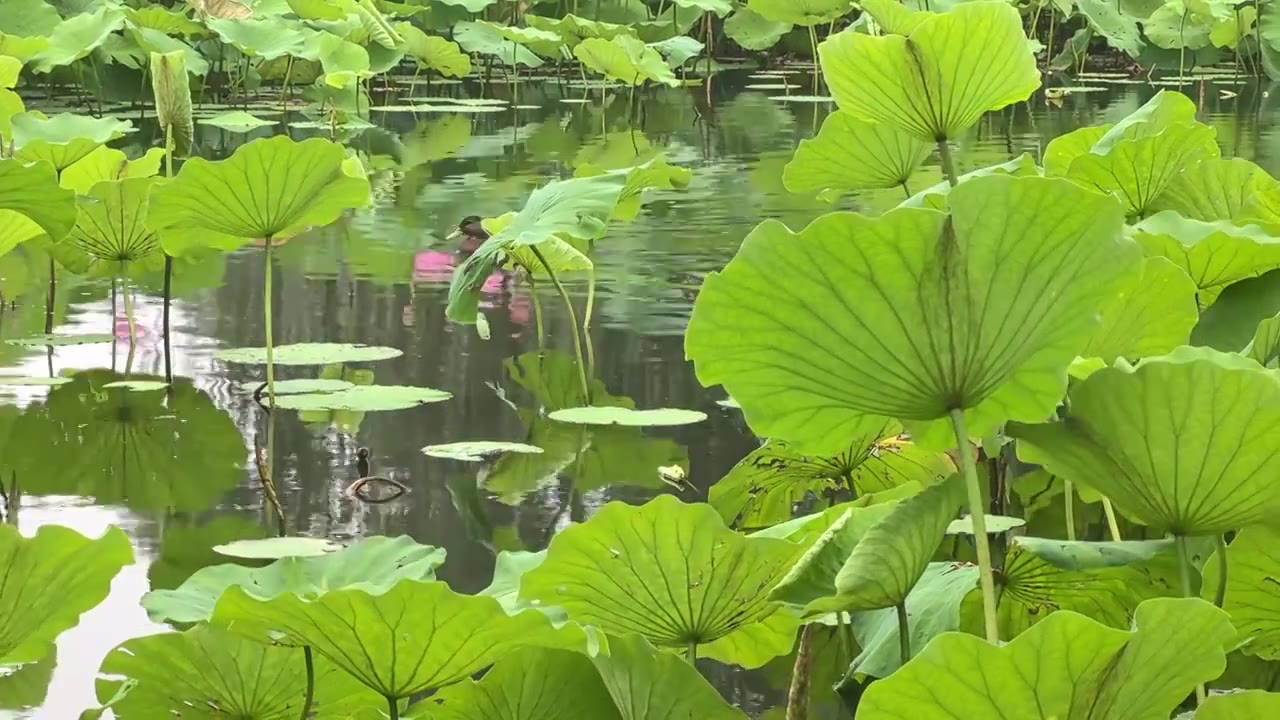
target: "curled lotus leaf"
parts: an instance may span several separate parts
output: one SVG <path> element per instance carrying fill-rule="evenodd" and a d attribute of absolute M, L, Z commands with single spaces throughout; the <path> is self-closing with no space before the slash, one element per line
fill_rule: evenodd
<path fill-rule="evenodd" d="M 949 428 L 949 413 L 961 410 L 973 436 L 983 436 L 1008 419 L 1039 421 L 1054 411 L 1066 387 L 1066 369 L 1097 326 L 1097 314 L 1139 267 L 1140 251 L 1121 235 L 1123 213 L 1114 201 L 1060 179 L 995 175 L 970 179 L 948 193 L 948 214 L 929 209 L 898 208 L 876 218 L 848 213 L 825 214 L 798 234 L 771 220 L 755 228 L 726 268 L 705 278 L 684 343 L 702 384 L 721 385 L 742 405 L 747 422 L 758 435 L 793 442 L 804 452 L 837 453 L 867 415 L 902 419 L 920 442 L 932 447 Z"/>
<path fill-rule="evenodd" d="M 1141 523 L 1184 536 L 1219 534 L 1270 519 L 1280 510 L 1280 487 L 1268 480 L 1280 467 L 1280 437 L 1259 430 L 1280 421 L 1280 378 L 1248 358 L 1204 348 L 1182 347 L 1168 355 L 1144 359 L 1135 366 L 1124 362 L 1096 371 L 1070 390 L 1070 415 L 1060 422 L 1008 425 L 1007 433 L 1018 440 L 1018 457 L 1042 465 L 1052 473 L 1108 496 L 1120 511 Z"/>

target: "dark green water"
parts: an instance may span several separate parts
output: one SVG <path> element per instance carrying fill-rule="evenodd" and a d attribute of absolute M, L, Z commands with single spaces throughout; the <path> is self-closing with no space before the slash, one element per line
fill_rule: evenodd
<path fill-rule="evenodd" d="M 832 105 L 772 100 L 779 77 L 751 77 L 746 71 L 721 75 L 713 87 L 652 91 L 628 119 L 625 94 L 612 94 L 603 109 L 596 90 L 581 103 L 585 91 L 548 82 L 522 90 L 521 102 L 537 108 L 465 115 L 373 111 L 376 128 L 351 137 L 348 144 L 387 164 L 373 179 L 378 206 L 291 241 L 276 253 L 275 342 L 360 342 L 401 348 L 405 356 L 371 365 L 378 383 L 430 386 L 454 393 L 448 402 L 392 413 L 303 418 L 282 410 L 277 419 L 277 476 L 290 532 L 343 539 L 372 534 L 406 534 L 449 551 L 441 576 L 458 590 L 473 592 L 488 584 L 497 550 L 544 548 L 554 532 L 612 500 L 638 502 L 671 488 L 658 479 L 658 466 L 687 463 L 694 501 L 757 443 L 735 412 L 714 404 L 724 394 L 700 387 L 682 353 L 682 334 L 702 277 L 726 264 L 747 232 L 766 217 L 797 227 L 834 208 L 879 210 L 899 201 L 898 189 L 830 204 L 784 191 L 781 173 L 798 141 L 813 134 Z M 109 598 L 57 641 L 56 658 L 0 682 L 0 717 L 72 718 L 93 702 L 93 677 L 105 654 L 124 639 L 167 629 L 149 622 L 137 601 L 152 587 L 174 587 L 201 565 L 216 562 L 210 545 L 265 534 L 268 517 L 250 454 L 260 413 L 239 384 L 260 379 L 260 368 L 223 365 L 210 357 L 214 349 L 263 344 L 263 253 L 248 249 L 179 274 L 173 314 L 172 359 L 180 381 L 174 395 L 95 390 L 111 372 L 98 372 L 59 390 L 56 404 L 40 388 L 0 389 L 0 472 L 22 488 L 18 506 L 7 519 L 26 533 L 53 522 L 96 536 L 113 523 L 132 536 L 137 562 L 117 576 Z M 520 207 L 531 189 L 586 163 L 613 169 L 644 162 L 660 153 L 694 172 L 685 192 L 652 193 L 636 221 L 613 226 L 594 254 L 599 283 L 591 340 L 597 359 L 595 376 L 612 395 L 631 397 L 639 408 L 678 407 L 705 411 L 707 422 L 666 432 L 562 430 L 538 417 L 531 390 L 576 382 L 567 315 L 551 291 L 539 296 L 547 317 L 542 365 L 528 290 L 496 287 L 481 304 L 493 327 L 489 341 L 443 318 L 454 244 L 444 239 L 463 215 L 494 216 Z M 1002 162 L 1026 151 L 1036 158 L 1049 139 L 1079 126 L 1119 120 L 1159 89 L 1142 85 L 1112 85 L 1050 104 L 1042 97 L 988 117 L 959 144 L 961 170 Z M 107 282 L 60 277 L 56 295 L 58 332 L 111 332 L 114 325 L 122 342 L 33 352 L 0 343 L 0 374 L 41 374 L 126 366 L 123 301 Z M 1250 158 L 1276 175 L 1280 91 L 1226 82 L 1185 87 L 1217 130 L 1224 155 Z M 43 332 L 48 259 L 40 251 L 22 248 L 0 259 L 0 340 Z M 538 461 L 481 466 L 423 456 L 424 445 L 465 440 L 527 440 L 548 450 Z M 132 366 L 134 376 L 164 373 L 159 283 L 136 287 L 141 342 Z M 777 673 L 707 669 L 728 698 L 757 714 L 786 696 Z M 371 448 L 375 469 L 408 485 L 412 491 L 395 502 L 369 506 L 345 495 L 360 446 Z M 283 131 L 275 126 L 242 136 L 203 126 L 196 137 L 202 155 L 222 158 L 247 139 Z M 119 146 L 135 154 L 156 143 L 153 126 L 145 121 Z M 926 167 L 911 183 L 921 189 L 941 178 L 937 167 Z M 286 369 L 284 377 L 313 377 L 319 368 Z M 581 312 L 586 286 L 571 285 Z M 448 85 L 434 92 L 468 92 Z"/>

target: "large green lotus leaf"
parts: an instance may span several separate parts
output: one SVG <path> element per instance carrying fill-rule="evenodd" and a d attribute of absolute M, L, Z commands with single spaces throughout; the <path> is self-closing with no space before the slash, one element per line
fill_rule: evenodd
<path fill-rule="evenodd" d="M 59 172 L 94 151 L 98 146 L 121 137 L 131 127 L 129 122 L 107 118 L 95 119 L 87 116 L 63 113 L 46 118 L 33 113 L 24 113 L 13 117 L 13 140 L 17 148 L 16 158 L 26 162 L 47 161 Z"/>
<path fill-rule="evenodd" d="M 1053 138 L 1045 147 L 1042 158 L 1045 174 L 1051 176 L 1066 176 L 1072 162 L 1091 151 L 1094 146 L 1114 125 L 1100 125 L 1080 128 Z"/>
<path fill-rule="evenodd" d="M 932 485 L 954 472 L 955 468 L 945 454 L 925 449 L 899 436 L 894 429 L 877 420 L 868 425 L 844 450 L 834 455 L 816 456 L 801 453 L 784 441 L 769 441 L 745 457 L 710 489 L 708 501 L 728 523 L 745 530 L 767 527 L 791 519 L 794 507 L 811 495 L 819 501 L 833 498 L 839 491 L 846 491 L 855 498 L 910 483 Z"/>
<path fill-rule="evenodd" d="M 750 0 L 746 5 L 750 10 L 764 18 L 772 21 L 804 26 L 812 26 L 829 23 L 851 12 L 854 7 L 852 0 Z"/>
<path fill-rule="evenodd" d="M 0 55 L 12 57 L 24 62 L 50 47 L 48 37 L 41 36 L 25 37 L 13 35 L 0 31 Z"/>
<path fill-rule="evenodd" d="M 1171 210 L 1191 219 L 1209 222 L 1223 220 L 1244 224 L 1254 198 L 1260 194 L 1280 192 L 1280 184 L 1258 165 L 1241 158 L 1223 158 L 1211 157 L 1183 169 L 1151 204 L 1151 212 Z"/>
<path fill-rule="evenodd" d="M 807 617 L 833 612 L 858 612 L 890 607 L 903 602 L 928 565 L 949 524 L 956 516 L 963 502 L 963 488 L 960 476 L 956 475 L 894 505 L 862 533 L 852 530 L 857 524 L 851 511 L 847 519 L 834 525 L 795 564 L 770 593 L 770 598 L 803 607 Z"/>
<path fill-rule="evenodd" d="M 820 192 L 820 198 L 833 199 L 846 192 L 903 186 L 921 163 L 932 151 L 934 146 L 892 125 L 865 121 L 846 111 L 837 111 L 826 118 L 816 138 L 802 140 L 793 158 L 784 169 L 783 182 L 788 191 L 796 193 Z"/>
<path fill-rule="evenodd" d="M 619 201 L 610 217 L 611 220 L 631 221 L 637 217 L 643 205 L 645 190 L 685 190 L 692 180 L 692 171 L 686 168 L 670 165 L 664 155 L 660 155 L 642 164 L 610 170 L 588 161 L 578 164 L 574 172 L 575 177 L 591 177 L 611 175 L 622 179 L 624 183 L 619 196 Z"/>
<path fill-rule="evenodd" d="M 435 720 L 579 720 L 586 717 L 595 720 L 620 720 L 617 709 L 592 661 L 584 654 L 563 650 L 524 648 L 501 659 L 478 681 L 465 681 L 445 689 L 431 698 L 432 716 Z"/>
<path fill-rule="evenodd" d="M 369 201 L 369 182 L 363 177 L 353 177 L 344 171 L 345 150 L 342 146 L 317 137 L 297 142 L 284 135 L 243 144 L 226 160 L 211 162 L 201 158 L 189 158 L 173 181 L 156 189 L 151 200 L 148 225 L 157 230 L 180 226 L 247 238 L 288 238 L 311 227 L 331 223 L 346 209 L 362 206 Z"/>
<path fill-rule="evenodd" d="M 21 97 L 11 89 L 16 86 L 22 66 L 22 62 L 15 58 L 6 56 L 0 51 L 0 140 L 10 137 L 12 131 L 11 122 L 12 117 L 25 111 L 25 106 Z"/>
<path fill-rule="evenodd" d="M 29 220 L 56 241 L 65 237 L 75 224 L 77 211 L 74 192 L 61 189 L 58 185 L 58 175 L 49 163 L 37 161 L 28 165 L 17 159 L 0 160 L 0 212 L 13 213 L 8 220 L 16 225 L 18 215 Z"/>
<path fill-rule="evenodd" d="M 880 27 L 883 32 L 898 35 L 909 35 L 921 24 L 937 14 L 928 9 L 922 10 L 913 10 L 898 0 L 863 0 L 862 5 L 865 12 L 871 16 Z M 925 2 L 925 7 L 929 8 L 929 3 Z"/>
<path fill-rule="evenodd" d="M 1172 540 L 1096 542 L 1070 541 L 1023 536 L 1012 538 L 998 582 L 1000 588 L 998 609 L 1001 637 L 1014 638 L 1060 609 L 1078 612 L 1111 627 L 1127 628 L 1137 606 L 1146 599 L 1177 594 L 1165 579 L 1171 569 L 1176 578 L 1176 560 Z M 963 611 L 965 629 L 982 632 L 982 593 L 973 591 L 966 599 Z"/>
<path fill-rule="evenodd" d="M 263 627 L 292 644 L 307 645 L 386 698 L 406 698 L 463 680 L 518 648 L 528 646 L 585 648 L 585 637 L 579 628 L 556 629 L 544 615 L 533 610 L 509 616 L 495 598 L 456 594 L 443 583 L 405 579 L 377 595 L 360 587 L 330 591 L 309 599 L 286 592 L 269 600 L 258 600 L 239 585 L 227 589 L 217 602 L 212 621 L 214 625 Z"/>
<path fill-rule="evenodd" d="M 910 646 L 913 653 L 919 652 L 938 634 L 960 630 L 962 603 L 978 585 L 979 575 L 977 565 L 948 562 L 932 562 L 926 569 L 905 599 L 905 606 L 908 617 Z M 852 671 L 877 678 L 887 677 L 902 665 L 898 618 L 896 608 L 884 608 L 879 610 L 857 613 L 851 617 L 850 626 L 861 652 L 855 657 L 851 666 Z"/>
<path fill-rule="evenodd" d="M 1076 0 L 1076 6 L 1094 30 L 1104 37 L 1112 48 L 1122 51 L 1135 58 L 1141 54 L 1145 46 L 1138 23 L 1145 15 L 1135 17 L 1123 12 L 1120 3 L 1109 0 Z"/>
<path fill-rule="evenodd" d="M 599 38 L 589 38 L 584 40 L 573 49 L 574 56 L 592 71 L 612 80 L 629 85 L 643 85 L 647 80 L 675 87 L 679 82 L 659 52 L 633 37 L 619 34 L 610 40 Z"/>
<path fill-rule="evenodd" d="M 163 266 L 163 254 L 156 234 L 147 229 L 148 202 L 152 189 L 165 181 L 161 178 L 149 177 L 101 182 L 94 186 L 87 195 L 81 196 L 76 224 L 66 240 L 53 246 L 50 251 L 63 266 L 80 275 L 122 276 Z"/>
<path fill-rule="evenodd" d="M 1143 33 L 1150 42 L 1157 47 L 1169 50 L 1193 50 L 1202 48 L 1210 44 L 1210 33 L 1213 27 L 1211 18 L 1197 18 L 1191 10 L 1180 2 L 1163 4 L 1142 22 Z"/>
<path fill-rule="evenodd" d="M 176 9 L 172 10 L 158 5 L 153 5 L 140 8 L 124 8 L 129 21 L 135 26 L 160 32 L 170 36 L 184 36 L 194 38 L 208 35 L 210 31 L 201 23 L 196 21 Z"/>
<path fill-rule="evenodd" d="M 284 593 L 292 593 L 307 598 L 314 598 L 330 590 L 358 586 L 372 592 L 385 591 L 401 579 L 434 580 L 434 570 L 445 561 L 444 549 L 416 543 L 408 536 L 388 537 L 377 536 L 364 539 L 336 552 L 310 557 L 285 557 L 265 567 L 248 567 L 232 564 L 223 564 L 199 569 L 175 590 L 156 590 L 145 595 L 141 603 L 153 620 L 180 623 L 192 623 L 207 620 L 212 614 L 216 601 L 227 588 L 234 585 L 243 587 L 248 594 L 260 599 L 268 599 Z"/>
<path fill-rule="evenodd" d="M 1201 307 L 1210 305 L 1226 286 L 1280 267 L 1280 240 L 1270 235 L 1268 231 L 1253 225 L 1239 227 L 1227 221 L 1205 222 L 1184 217 L 1173 211 L 1164 211 L 1139 222 L 1133 229 L 1133 237 L 1143 248 L 1147 255 L 1166 257 L 1183 270 L 1194 282 L 1198 290 L 1197 298 Z"/>
<path fill-rule="evenodd" d="M 327 32 L 318 32 L 311 35 L 296 53 L 298 57 L 319 62 L 323 71 L 322 81 L 326 86 L 339 89 L 350 88 L 362 79 L 371 75 L 371 57 L 368 50 L 361 46 Z"/>
<path fill-rule="evenodd" d="M 1280 359 L 1280 314 L 1264 319 L 1258 324 L 1253 337 L 1245 347 L 1239 351 L 1241 355 L 1252 358 L 1263 366 L 1272 367 L 1274 362 Z"/>
<path fill-rule="evenodd" d="M 879 123 L 897 126 L 927 142 L 954 137 L 977 122 L 983 114 L 1026 99 L 1040 84 L 1040 74 L 1028 48 L 1017 9 L 999 2 L 971 2 L 923 21 L 910 36 L 891 35 L 875 36 L 846 31 L 829 37 L 818 47 L 823 73 L 840 109 Z"/>
<path fill-rule="evenodd" d="M 1244 643 L 1240 649 L 1246 654 L 1269 660 L 1280 660 L 1280 611 L 1276 601 L 1280 596 L 1276 582 L 1280 572 L 1280 545 L 1276 544 L 1280 537 L 1280 532 L 1272 527 L 1260 525 L 1243 529 L 1230 544 L 1226 551 L 1227 579 L 1223 605 Z M 1222 560 L 1220 553 L 1214 555 L 1203 569 L 1206 580 L 1219 577 Z M 1203 593 L 1211 597 L 1219 583 L 1206 581 Z"/>
<path fill-rule="evenodd" d="M 405 51 L 417 61 L 418 66 L 432 70 L 446 77 L 462 78 L 470 74 L 472 65 L 470 58 L 457 44 L 442 37 L 429 35 L 410 23 L 398 23 L 395 27 L 405 40 Z"/>
<path fill-rule="evenodd" d="M 674 69 L 684 66 L 689 60 L 698 56 L 703 50 L 705 46 L 702 42 L 686 35 L 682 35 L 659 42 L 651 43 L 649 46 L 658 51 L 665 59 L 669 67 Z"/>
<path fill-rule="evenodd" d="M 8 0 L 5 4 L 5 13 L 0 19 L 0 30 L 17 35 L 51 35 L 62 21 L 61 16 L 56 9 L 44 0 Z"/>
<path fill-rule="evenodd" d="M 544 61 L 528 49 L 504 37 L 496 25 L 480 22 L 460 22 L 453 27 L 453 40 L 467 53 L 486 55 L 492 57 L 508 65 L 523 65 L 530 68 L 542 67 Z"/>
<path fill-rule="evenodd" d="M 636 35 L 635 30 L 627 25 L 585 19 L 570 13 L 561 18 L 554 18 L 531 15 L 525 17 L 526 24 L 530 27 L 558 33 L 566 45 L 571 49 L 584 39 L 593 37 L 597 38 L 610 39 L 618 35 Z"/>
<path fill-rule="evenodd" d="M 49 642 L 41 659 L 24 663 L 20 666 L 4 668 L 4 674 L 0 676 L 0 712 L 10 711 L 6 714 L 12 717 L 21 717 L 24 711 L 38 710 L 45 702 L 52 677 L 56 669 L 56 647 Z"/>
<path fill-rule="evenodd" d="M 104 4 L 94 12 L 76 15 L 60 22 L 49 36 L 49 46 L 29 58 L 29 65 L 35 73 L 47 73 L 57 67 L 69 65 L 91 53 L 125 23 L 125 13 L 121 9 L 110 4 Z"/>
<path fill-rule="evenodd" d="M 1172 125 L 1153 137 L 1121 140 L 1113 145 L 1107 153 L 1089 152 L 1072 162 L 1066 177 L 1121 199 L 1130 215 L 1143 216 L 1151 212 L 1155 201 L 1184 168 L 1206 158 L 1215 157 L 1218 152 L 1214 128 L 1196 123 L 1180 123 Z"/>
<path fill-rule="evenodd" d="M 667 494 L 638 507 L 615 502 L 605 505 L 588 522 L 562 530 L 551 542 L 546 560 L 523 577 L 519 597 L 565 608 L 571 620 L 613 633 L 640 633 L 657 645 L 684 648 L 692 644 L 706 645 L 766 618 L 778 607 L 766 599 L 766 592 L 786 571 L 796 551 L 789 542 L 764 538 L 748 538 L 729 530 L 711 507 L 703 504 L 688 505 Z"/>
<path fill-rule="evenodd" d="M 1243 691 L 1212 695 L 1201 703 L 1194 716 L 1194 720 L 1248 720 L 1252 718 L 1260 718 L 1280 716 L 1280 693 L 1260 690 L 1247 690 Z"/>
<path fill-rule="evenodd" d="M 1138 247 L 1121 237 L 1122 212 L 1113 201 L 1060 179 L 996 175 L 964 181 L 949 194 L 950 216 L 931 210 L 901 207 L 877 218 L 839 212 L 821 217 L 797 235 L 775 220 L 757 226 L 725 269 L 705 278 L 686 335 L 686 350 L 703 385 L 722 384 L 741 405 L 756 434 L 793 441 L 810 453 L 834 452 L 866 414 L 915 421 L 915 431 L 925 434 L 953 409 L 963 409 L 974 437 L 984 436 L 1006 419 L 1041 420 L 1054 410 L 1066 387 L 1065 369 L 1097 327 L 1097 316 L 1140 263 Z"/>
<path fill-rule="evenodd" d="M 724 33 L 743 49 L 757 51 L 766 50 L 774 46 L 792 27 L 792 23 L 769 20 L 747 6 L 740 6 L 723 22 Z"/>
<path fill-rule="evenodd" d="M 1017 177 L 1038 177 L 1044 175 L 1029 154 L 1024 153 L 1011 160 L 1000 164 L 982 167 L 959 176 L 958 183 L 963 183 L 971 179 L 993 175 L 1007 175 Z M 947 199 L 954 186 L 946 179 L 941 179 L 939 182 L 916 193 L 901 203 L 899 207 L 928 208 L 945 212 L 948 208 Z"/>
<path fill-rule="evenodd" d="M 47 653 L 47 644 L 63 631 L 75 625 L 81 614 L 98 604 L 107 596 L 112 579 L 123 566 L 133 563 L 133 555 L 128 537 L 119 528 L 111 527 L 101 538 L 91 540 L 68 528 L 54 525 L 42 525 L 32 538 L 23 538 L 15 526 L 0 524 L 0 623 L 0 666 L 39 660 Z"/>
<path fill-rule="evenodd" d="M 700 720 L 745 720 L 745 713 L 727 704 L 718 691 L 703 678 L 692 664 L 671 653 L 658 651 L 641 635 L 627 635 L 620 637 L 610 637 L 608 654 L 600 653 L 592 658 L 622 720 L 683 720 L 693 718 Z"/>
<path fill-rule="evenodd" d="M 151 148 L 140 158 L 130 160 L 123 151 L 101 146 L 68 167 L 62 170 L 58 177 L 61 186 L 73 190 L 79 195 L 88 195 L 93 187 L 101 182 L 122 180 L 130 178 L 143 178 L 155 176 L 159 173 L 164 157 L 164 151 L 159 148 Z"/>
<path fill-rule="evenodd" d="M 1280 420 L 1280 378 L 1246 358 L 1205 348 L 1183 348 L 1165 356 L 1146 359 L 1134 367 L 1126 363 L 1097 371 L 1070 390 L 1070 415 L 1065 421 L 1035 425 L 1011 424 L 1006 431 L 1018 440 L 1019 458 L 1045 466 L 1050 472 L 1107 495 L 1122 512 L 1140 522 L 1179 535 L 1214 535 L 1272 518 L 1280 508 L 1280 488 L 1267 479 L 1280 468 L 1280 435 L 1261 431 Z"/>
<path fill-rule="evenodd" d="M 300 53 L 305 43 L 312 35 L 312 31 L 297 22 L 277 17 L 236 20 L 224 19 L 206 19 L 206 26 L 220 37 L 222 41 L 232 45 L 246 54 L 268 60 Z"/>
<path fill-rule="evenodd" d="M 308 682 L 301 648 L 277 647 L 202 624 L 185 632 L 153 635 L 127 641 L 108 654 L 98 672 L 122 678 L 133 685 L 126 695 L 110 706 L 115 717 L 121 720 L 148 720 L 169 717 L 197 720 L 216 720 L 231 717 L 253 720 L 296 720 L 301 714 Z M 326 714 L 329 703 L 362 695 L 368 704 L 386 702 L 362 687 L 351 677 L 331 663 L 318 662 L 313 680 L 317 698 L 311 708 L 322 718 L 334 716 Z M 97 691 L 99 702 L 107 703 L 120 688 L 121 681 L 99 679 Z"/>
<path fill-rule="evenodd" d="M 498 31 L 507 39 L 531 50 L 541 56 L 555 60 L 564 59 L 564 43 L 559 33 L 553 31 L 530 27 L 524 27 L 504 25 L 495 25 Z"/>
<path fill-rule="evenodd" d="M 953 720 L 957 718 L 1087 718 L 1091 720 L 1165 720 L 1198 684 L 1217 677 L 1225 666 L 1224 648 L 1235 636 L 1226 613 L 1201 600 L 1162 598 L 1146 601 L 1136 611 L 1133 631 L 1109 628 L 1075 612 L 1058 612 L 1000 648 L 969 634 L 956 633 L 941 634 L 895 674 L 872 685 L 860 699 L 857 720 Z"/>
<path fill-rule="evenodd" d="M 52 389 L 44 404 L 32 404 L 14 426 L 13 447 L 23 447 L 22 453 L 7 453 L 23 482 L 23 492 L 35 495 L 74 495 L 94 498 L 100 504 L 121 504 L 138 511 L 201 511 L 210 508 L 244 477 L 244 440 L 232 419 L 188 380 L 176 380 L 168 393 L 136 392 L 124 388 L 106 389 L 102 386 L 126 378 L 104 369 L 78 372 L 71 383 Z M 134 375 L 131 380 L 156 380 L 161 378 Z M 109 334 L 93 341 L 111 341 Z"/>
<path fill-rule="evenodd" d="M 1164 354 L 1181 345 L 1187 344 L 1192 329 L 1198 321 L 1197 288 L 1194 281 L 1179 267 L 1165 257 L 1153 256 L 1144 259 L 1141 277 L 1119 294 L 1102 312 L 1102 323 L 1079 354 L 1083 358 L 1098 358 L 1109 364 L 1119 357 L 1133 360 L 1142 357 Z"/>

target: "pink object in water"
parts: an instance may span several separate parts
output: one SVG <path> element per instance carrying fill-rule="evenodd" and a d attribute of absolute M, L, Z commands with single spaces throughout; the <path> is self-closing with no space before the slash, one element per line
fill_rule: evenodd
<path fill-rule="evenodd" d="M 451 280 L 455 266 L 456 258 L 454 254 L 440 251 L 425 251 L 415 254 L 414 259 L 413 278 L 415 282 L 433 282 L 446 283 Z M 505 277 L 501 272 L 495 272 L 486 278 L 481 288 L 481 292 L 493 294 L 500 293 L 503 289 Z"/>

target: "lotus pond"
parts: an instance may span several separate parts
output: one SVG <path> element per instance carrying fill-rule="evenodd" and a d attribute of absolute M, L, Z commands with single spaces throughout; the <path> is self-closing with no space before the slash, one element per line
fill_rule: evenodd
<path fill-rule="evenodd" d="M 1226 720 L 1280 716 L 1280 370 L 1280 111 L 1268 3 L 909 3 L 835 0 L 285 1 L 100 2 L 0 0 L 0 718 L 510 720 L 1073 718 Z M 1099 69 L 1118 50 L 1141 68 Z"/>

